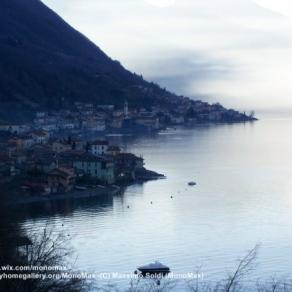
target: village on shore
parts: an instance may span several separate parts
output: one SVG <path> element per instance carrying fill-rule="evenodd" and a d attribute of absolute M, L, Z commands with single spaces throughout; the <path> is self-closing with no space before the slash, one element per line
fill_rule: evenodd
<path fill-rule="evenodd" d="M 126 100 L 123 109 L 117 109 L 112 105 L 95 105 L 88 103 L 75 102 L 73 109 L 62 109 L 58 111 L 44 112 L 36 112 L 35 118 L 31 123 L 19 124 L 0 124 L 0 184 L 12 184 L 17 193 L 30 196 L 35 195 L 39 196 L 69 193 L 74 190 L 84 191 L 89 188 L 117 186 L 140 181 L 144 181 L 163 177 L 163 175 L 145 169 L 143 157 L 124 152 L 118 145 L 113 145 L 105 138 L 107 133 L 118 134 L 135 134 L 156 132 L 165 128 L 170 125 L 184 125 L 201 121 L 218 122 L 228 119 L 233 122 L 251 120 L 250 116 L 231 110 L 226 110 L 219 104 L 210 105 L 203 102 L 198 102 L 195 107 L 182 103 L 176 108 L 176 112 L 172 112 L 157 106 L 150 109 L 140 108 L 130 108 Z"/>
<path fill-rule="evenodd" d="M 14 122 L 4 122 L 0 120 L 0 131 L 6 131 L 19 134 L 27 132 L 33 129 L 37 129 L 56 134 L 66 131 L 76 135 L 80 134 L 105 133 L 135 134 L 143 132 L 147 133 L 164 129 L 168 126 L 177 125 L 195 125 L 199 123 L 225 123 L 246 122 L 256 120 L 253 111 L 248 114 L 231 109 L 226 109 L 220 103 L 211 104 L 199 100 L 195 101 L 185 97 L 167 100 L 168 105 L 163 104 L 145 107 L 134 106 L 125 101 L 123 107 L 118 107 L 115 105 L 95 105 L 92 103 L 76 102 L 70 106 L 63 106 L 58 110 L 37 111 L 33 121 L 24 123 Z M 13 115 L 10 119 L 13 120 Z"/>

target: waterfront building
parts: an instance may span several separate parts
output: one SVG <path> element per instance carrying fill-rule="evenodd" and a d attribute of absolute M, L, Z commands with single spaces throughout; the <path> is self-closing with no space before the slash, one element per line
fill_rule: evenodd
<path fill-rule="evenodd" d="M 99 180 L 103 183 L 112 184 L 115 182 L 114 165 L 113 161 L 111 159 L 104 157 L 97 156 L 87 153 L 84 154 L 79 156 L 74 159 L 73 165 L 76 171 L 79 175 L 86 175 Z"/>
<path fill-rule="evenodd" d="M 109 143 L 108 141 L 98 140 L 97 141 L 90 143 L 90 150 L 91 154 L 96 155 L 94 156 L 104 155 L 108 151 Z"/>

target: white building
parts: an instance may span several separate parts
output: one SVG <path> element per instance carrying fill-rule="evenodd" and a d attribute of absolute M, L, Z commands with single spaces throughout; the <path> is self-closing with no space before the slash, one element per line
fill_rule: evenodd
<path fill-rule="evenodd" d="M 93 155 L 98 156 L 106 154 L 108 150 L 109 146 L 109 142 L 108 141 L 104 141 L 100 140 L 102 141 L 96 141 L 92 143 L 91 143 L 90 147 L 90 151 Z"/>
<path fill-rule="evenodd" d="M 4 125 L 0 125 L 0 131 L 5 131 L 15 134 L 21 134 L 26 132 L 29 131 L 30 127 L 27 125 L 8 124 Z"/>
<path fill-rule="evenodd" d="M 37 118 L 42 118 L 46 117 L 46 112 L 37 112 L 36 115 Z"/>
<path fill-rule="evenodd" d="M 35 144 L 46 144 L 49 140 L 50 136 L 48 132 L 44 131 L 35 131 L 30 134 L 33 139 Z"/>
<path fill-rule="evenodd" d="M 105 131 L 106 127 L 106 124 L 104 119 L 87 119 L 83 121 L 82 122 L 82 128 L 83 128 L 87 130 L 100 132 Z"/>
<path fill-rule="evenodd" d="M 58 129 L 57 125 L 55 124 L 45 124 L 47 125 L 43 125 L 42 128 L 43 130 L 48 132 L 57 131 Z"/>

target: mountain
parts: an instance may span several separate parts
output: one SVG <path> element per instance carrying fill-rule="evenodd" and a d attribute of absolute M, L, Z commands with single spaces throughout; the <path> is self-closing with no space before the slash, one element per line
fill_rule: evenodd
<path fill-rule="evenodd" d="M 65 105 L 69 105 L 75 101 L 92 101 L 104 104 L 122 104 L 126 98 L 133 104 L 151 104 L 157 101 L 161 101 L 161 97 L 172 96 L 154 84 L 144 81 L 142 77 L 132 73 L 123 68 L 119 62 L 111 59 L 94 44 L 83 35 L 74 29 L 39 0 L 0 0 L 0 101 L 2 116 L 6 114 L 8 109 L 23 115 L 24 110 L 28 112 L 42 108 L 58 108 Z"/>
<path fill-rule="evenodd" d="M 126 99 L 133 105 L 171 104 L 178 97 L 155 84 L 147 82 L 141 77 L 128 71 L 117 61 L 111 59 L 98 47 L 84 36 L 69 25 L 54 12 L 38 0 L 0 0 L 0 119 L 5 120 L 13 119 L 18 120 L 31 117 L 32 113 L 41 109 L 55 109 L 72 105 L 74 101 L 81 101 L 108 104 L 122 105 Z"/>

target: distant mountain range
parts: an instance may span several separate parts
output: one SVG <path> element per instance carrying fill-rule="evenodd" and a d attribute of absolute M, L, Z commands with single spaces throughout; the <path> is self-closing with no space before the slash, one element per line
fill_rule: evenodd
<path fill-rule="evenodd" d="M 171 104 L 173 99 L 177 101 L 178 97 L 155 84 L 147 82 L 140 76 L 132 73 L 127 70 L 117 61 L 111 59 L 99 48 L 84 36 L 69 25 L 54 12 L 38 0 L 0 0 L 0 120 L 13 119 L 18 120 L 30 117 L 34 111 L 46 108 L 53 109 L 69 106 L 75 101 L 92 102 L 96 103 L 122 105 L 126 99 L 133 105 Z"/>

